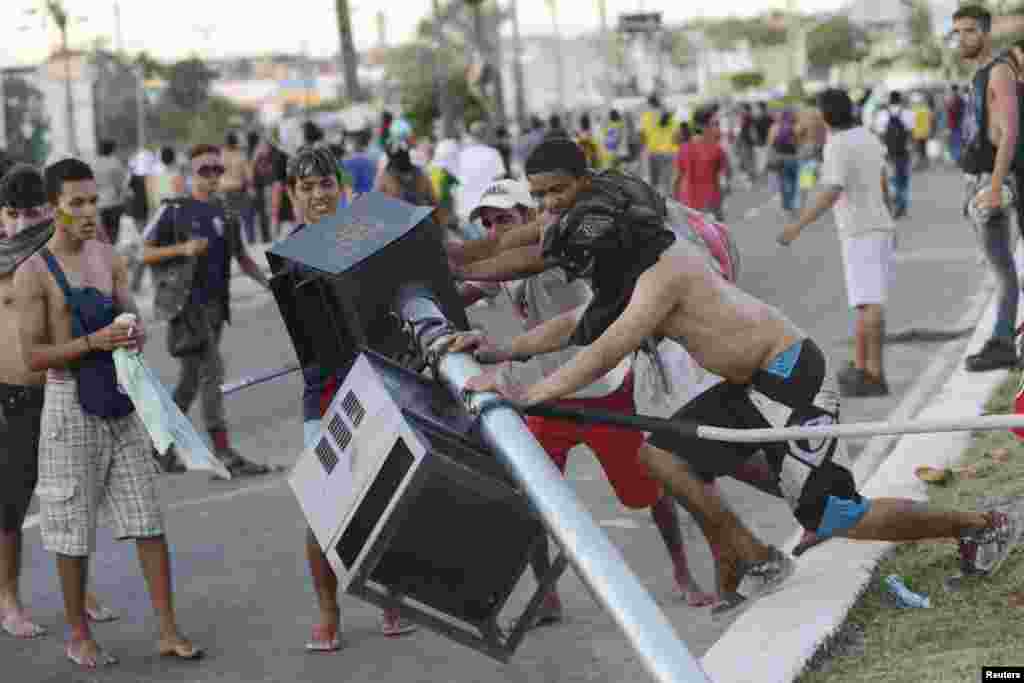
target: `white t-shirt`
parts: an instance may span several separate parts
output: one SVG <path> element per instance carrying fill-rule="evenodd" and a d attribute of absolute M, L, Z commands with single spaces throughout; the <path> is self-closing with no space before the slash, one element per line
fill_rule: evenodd
<path fill-rule="evenodd" d="M 851 129 L 831 132 L 824 148 L 820 183 L 825 188 L 841 188 L 842 192 L 834 208 L 840 238 L 848 238 L 876 231 L 894 231 L 894 225 L 890 214 L 885 204 L 880 183 L 885 164 L 885 150 L 879 139 L 864 127 L 857 127 Z"/>
<path fill-rule="evenodd" d="M 517 306 L 522 303 L 527 316 L 524 322 L 525 328 L 529 330 L 554 317 L 588 303 L 593 295 L 589 287 L 581 278 L 570 282 L 561 268 L 552 268 L 517 283 L 513 288 Z M 579 352 L 579 347 L 571 347 L 558 352 L 538 356 L 525 363 L 510 363 L 503 365 L 501 373 L 521 384 L 529 384 L 550 375 L 569 362 Z M 620 388 L 632 364 L 632 356 L 628 356 L 611 371 L 593 383 L 572 394 L 567 398 L 596 398 L 610 395 Z"/>
<path fill-rule="evenodd" d="M 900 118 L 908 132 L 908 139 L 915 126 L 915 116 L 913 112 L 901 106 L 899 107 L 893 106 L 880 108 L 875 118 L 875 124 L 874 129 L 876 134 L 880 136 L 884 135 L 889 123 L 891 117 L 890 108 L 895 113 L 899 114 Z"/>

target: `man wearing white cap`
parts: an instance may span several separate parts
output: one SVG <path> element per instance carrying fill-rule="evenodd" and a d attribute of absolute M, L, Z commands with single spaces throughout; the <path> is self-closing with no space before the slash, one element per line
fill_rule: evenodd
<path fill-rule="evenodd" d="M 507 172 L 503 159 L 497 149 L 484 141 L 488 129 L 483 121 L 476 121 L 470 127 L 466 140 L 459 153 L 457 161 L 458 175 L 460 183 L 457 194 L 457 210 L 460 216 L 479 204 L 481 197 L 492 182 L 504 176 Z"/>
<path fill-rule="evenodd" d="M 564 421 L 530 416 L 525 419 L 532 432 L 560 470 L 564 472 L 569 451 L 576 445 L 587 444 L 599 460 L 621 503 L 631 509 L 649 508 L 674 564 L 676 581 L 690 606 L 704 606 L 712 603 L 716 597 L 701 590 L 688 568 L 675 504 L 636 456 L 643 440 L 643 433 L 602 425 L 581 425 Z M 587 303 L 593 294 L 583 279 L 569 280 L 562 268 L 552 268 L 514 284 L 512 297 L 525 328 L 531 329 L 552 318 Z M 536 205 L 525 182 L 501 179 L 487 187 L 470 214 L 471 220 L 479 219 L 492 239 L 511 229 L 523 226 L 533 218 Z M 563 403 L 570 406 L 635 414 L 634 385 L 631 363 L 628 358 L 603 377 L 569 397 Z M 503 381 L 522 382 L 551 374 L 574 355 L 578 349 L 570 348 L 558 353 L 537 357 L 526 363 L 504 363 L 491 371 L 501 374 Z M 555 622 L 561 619 L 561 602 L 553 589 L 546 599 L 537 623 Z M 530 560 L 539 577 L 546 572 L 550 561 L 545 543 Z M 474 301 L 491 294 L 472 290 L 473 284 L 467 282 L 463 301 Z"/>

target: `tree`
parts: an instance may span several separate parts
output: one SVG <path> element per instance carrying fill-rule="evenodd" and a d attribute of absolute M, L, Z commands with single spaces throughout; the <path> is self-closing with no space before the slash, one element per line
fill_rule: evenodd
<path fill-rule="evenodd" d="M 3 88 L 4 102 L 0 102 L 0 106 L 5 106 L 5 118 L 7 147 L 6 151 L 10 157 L 38 165 L 45 163 L 49 153 L 47 139 L 49 131 L 49 124 L 45 117 L 43 94 L 28 80 L 20 75 L 4 76 Z"/>
<path fill-rule="evenodd" d="M 703 31 L 708 39 L 717 47 L 721 49 L 729 48 L 744 40 L 748 41 L 753 47 L 764 46 L 777 46 L 786 43 L 788 39 L 786 30 L 777 23 L 766 20 L 766 16 L 749 18 L 741 18 L 731 17 L 726 19 L 700 22 L 699 26 Z"/>
<path fill-rule="evenodd" d="M 166 79 L 170 69 L 166 65 L 152 57 L 146 50 L 139 52 L 134 61 L 136 66 L 140 68 L 144 79 Z"/>
<path fill-rule="evenodd" d="M 697 50 L 690 39 L 685 30 L 673 30 L 668 33 L 667 38 L 667 50 L 671 63 L 676 66 L 685 68 L 693 64 L 697 56 Z"/>
<path fill-rule="evenodd" d="M 865 34 L 853 24 L 846 15 L 838 15 L 816 26 L 808 32 L 806 44 L 808 62 L 816 66 L 827 67 L 857 61 L 864 58 L 868 53 Z"/>
<path fill-rule="evenodd" d="M 167 75 L 167 89 L 165 95 L 170 105 L 186 111 L 196 111 L 203 106 L 209 97 L 210 87 L 216 74 L 206 66 L 202 60 L 196 57 L 192 57 L 177 62 L 171 66 Z"/>
<path fill-rule="evenodd" d="M 340 46 L 340 52 L 343 63 L 343 69 L 344 95 L 347 100 L 354 102 L 363 100 L 362 91 L 358 79 L 357 58 L 351 25 L 351 15 L 348 0 L 336 0 L 335 4 Z"/>
<path fill-rule="evenodd" d="M 932 69 L 942 67 L 944 62 L 945 49 L 936 36 L 933 27 L 931 8 L 925 0 L 907 0 L 910 11 L 908 22 L 910 38 L 910 45 L 909 56 L 914 64 L 922 68 Z"/>
<path fill-rule="evenodd" d="M 749 89 L 759 87 L 764 83 L 765 79 L 763 72 L 757 71 L 746 71 L 734 73 L 730 76 L 730 80 L 733 86 L 737 91 L 742 92 Z"/>

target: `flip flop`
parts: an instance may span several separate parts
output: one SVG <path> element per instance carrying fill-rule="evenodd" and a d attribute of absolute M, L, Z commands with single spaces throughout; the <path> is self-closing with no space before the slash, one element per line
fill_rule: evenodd
<path fill-rule="evenodd" d="M 205 654 L 204 650 L 191 643 L 179 642 L 170 647 L 165 647 L 161 646 L 158 654 L 162 657 L 168 657 L 186 660 L 197 660 L 203 658 Z"/>
<path fill-rule="evenodd" d="M 102 666 L 110 666 L 118 664 L 118 659 L 101 648 L 98 648 L 96 664 L 92 665 L 87 664 L 83 657 L 79 654 L 73 651 L 74 643 L 70 641 L 65 647 L 65 654 L 66 658 L 78 666 L 88 670 L 94 670 Z"/>
<path fill-rule="evenodd" d="M 0 629 L 8 635 L 15 638 L 24 639 L 32 639 L 42 637 L 48 633 L 47 629 L 30 621 L 22 615 L 11 612 L 8 612 L 0 621 Z"/>
<path fill-rule="evenodd" d="M 99 623 L 104 623 L 118 620 L 121 616 L 102 604 L 95 609 L 86 606 L 86 611 L 87 615 L 92 622 Z"/>
<path fill-rule="evenodd" d="M 321 625 L 313 626 L 312 639 L 304 645 L 307 652 L 316 653 L 328 653 L 335 652 L 341 649 L 341 641 L 337 627 L 331 628 Z"/>
<path fill-rule="evenodd" d="M 414 632 L 418 629 L 414 624 L 401 618 L 398 613 L 391 613 L 386 611 L 382 621 L 382 634 L 389 637 L 396 637 Z"/>

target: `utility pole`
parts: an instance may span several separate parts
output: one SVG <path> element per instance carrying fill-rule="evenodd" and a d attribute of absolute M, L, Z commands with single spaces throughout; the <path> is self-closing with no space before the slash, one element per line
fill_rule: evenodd
<path fill-rule="evenodd" d="M 115 33 L 116 49 L 119 56 L 123 56 L 124 50 L 120 6 L 119 0 L 114 0 Z"/>
<path fill-rule="evenodd" d="M 433 24 L 435 42 L 434 61 L 434 71 L 435 91 L 438 99 L 441 116 L 441 138 L 447 139 L 455 136 L 454 118 L 451 99 L 448 95 L 448 87 L 449 75 L 445 60 L 447 53 L 447 43 L 442 22 L 439 0 L 432 0 Z"/>
<path fill-rule="evenodd" d="M 351 27 L 351 16 L 348 0 L 335 0 L 340 47 L 340 55 L 345 97 L 351 102 L 360 101 L 363 96 L 358 82 L 357 59 Z"/>
<path fill-rule="evenodd" d="M 517 118 L 520 134 L 524 132 L 527 125 L 527 108 L 525 94 L 525 86 L 523 68 L 523 56 L 518 14 L 518 0 L 510 0 L 510 10 L 513 27 L 513 48 L 514 52 L 513 75 L 515 91 L 515 102 Z"/>
<path fill-rule="evenodd" d="M 562 42 L 559 24 L 557 14 L 557 0 L 546 0 L 551 17 L 555 44 L 556 62 L 557 92 L 558 102 L 554 108 L 555 111 L 561 113 L 566 108 L 566 92 L 564 68 L 564 62 L 562 50 Z"/>
<path fill-rule="evenodd" d="M 69 150 L 72 156 L 80 156 L 75 123 L 75 116 L 72 85 L 71 56 L 69 49 L 67 30 L 69 17 L 61 2 L 57 0 L 48 0 L 47 8 L 61 34 L 61 49 L 63 57 L 66 110 L 67 133 Z"/>
<path fill-rule="evenodd" d="M 611 41 L 608 25 L 606 0 L 597 0 L 598 9 L 600 20 L 600 39 L 604 79 L 603 97 L 606 108 L 610 109 L 612 101 L 612 70 L 610 65 Z"/>

